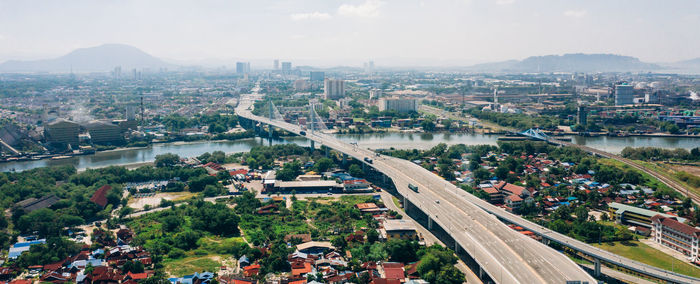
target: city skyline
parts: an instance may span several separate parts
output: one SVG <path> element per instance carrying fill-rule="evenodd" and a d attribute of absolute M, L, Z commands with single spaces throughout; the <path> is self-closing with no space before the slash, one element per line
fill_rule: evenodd
<path fill-rule="evenodd" d="M 271 60 L 276 58 L 320 65 L 360 65 L 370 59 L 386 65 L 462 65 L 523 58 L 530 56 L 571 53 L 607 53 L 637 57 L 646 62 L 672 62 L 700 57 L 700 38 L 694 28 L 700 24 L 700 3 L 689 1 L 658 3 L 651 1 L 585 1 L 566 2 L 506 0 L 486 1 L 412 1 L 346 0 L 342 1 L 263 1 L 236 3 L 209 1 L 193 4 L 175 1 L 171 3 L 127 1 L 116 3 L 75 1 L 61 4 L 41 1 L 26 3 L 0 1 L 0 62 L 12 59 L 41 59 L 59 56 L 76 49 L 111 43 L 121 43 L 135 46 L 159 58 L 187 62 L 214 61 L 224 59 Z"/>

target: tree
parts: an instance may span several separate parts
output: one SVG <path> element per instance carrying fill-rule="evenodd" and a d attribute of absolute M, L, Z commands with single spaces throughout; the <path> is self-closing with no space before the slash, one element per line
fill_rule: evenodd
<path fill-rule="evenodd" d="M 335 166 L 334 161 L 329 158 L 324 158 L 326 157 L 319 159 L 314 166 L 316 172 L 320 173 L 325 172 L 329 169 Z"/>
<path fill-rule="evenodd" d="M 364 172 L 360 166 L 356 164 L 351 164 L 348 170 L 348 171 L 351 176 L 356 177 L 362 177 L 364 174 Z"/>
<path fill-rule="evenodd" d="M 369 230 L 367 233 L 367 242 L 371 244 L 377 242 L 379 239 L 379 235 L 377 231 L 375 230 Z"/>
<path fill-rule="evenodd" d="M 435 123 L 431 120 L 430 120 L 427 119 L 422 122 L 421 123 L 421 127 L 422 127 L 424 131 L 428 132 L 436 130 L 435 129 Z"/>
<path fill-rule="evenodd" d="M 178 155 L 170 153 L 166 153 L 166 154 L 157 155 L 155 158 L 155 166 L 159 168 L 164 167 L 170 167 L 175 165 L 179 162 L 180 158 Z"/>
<path fill-rule="evenodd" d="M 290 163 L 286 163 L 281 170 L 279 170 L 276 174 L 276 179 L 285 181 L 289 181 L 293 180 L 298 176 L 303 173 L 301 169 L 301 163 L 297 160 L 294 161 Z"/>

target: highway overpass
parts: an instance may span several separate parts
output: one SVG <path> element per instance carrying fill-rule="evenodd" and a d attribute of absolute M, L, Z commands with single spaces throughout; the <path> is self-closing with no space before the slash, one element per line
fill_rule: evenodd
<path fill-rule="evenodd" d="M 443 179 L 408 161 L 385 156 L 376 157 L 374 152 L 346 143 L 326 134 L 308 131 L 306 138 L 362 161 L 366 157 L 372 158 L 373 162 L 368 165 L 392 179 L 406 206 L 412 204 L 429 216 L 429 227 L 437 225 L 445 231 L 454 239 L 456 251 L 463 250 L 478 263 L 479 269 L 477 273 L 481 278 L 499 283 L 565 283 L 569 281 L 596 283 L 595 279 L 566 256 L 543 244 L 512 230 L 497 218 L 498 214 L 490 214 L 465 197 L 465 192 Z M 251 112 L 254 96 L 243 96 L 235 112 L 241 117 L 284 129 L 293 133 L 299 134 L 303 131 L 299 126 L 281 121 L 253 115 Z M 410 182 L 420 189 L 416 193 L 408 188 Z"/>

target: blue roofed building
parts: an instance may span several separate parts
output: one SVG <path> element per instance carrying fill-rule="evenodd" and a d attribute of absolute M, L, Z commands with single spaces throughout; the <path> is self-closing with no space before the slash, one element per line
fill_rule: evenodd
<path fill-rule="evenodd" d="M 45 244 L 47 240 L 43 239 L 39 239 L 39 240 L 30 241 L 26 242 L 19 242 L 10 247 L 8 254 L 8 259 L 12 260 L 18 258 L 23 252 L 28 251 L 32 245 L 41 244 Z"/>

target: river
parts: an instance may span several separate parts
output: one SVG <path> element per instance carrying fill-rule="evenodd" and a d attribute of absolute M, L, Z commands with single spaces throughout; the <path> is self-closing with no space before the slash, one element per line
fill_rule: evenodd
<path fill-rule="evenodd" d="M 150 147 L 99 152 L 93 155 L 86 155 L 57 160 L 38 160 L 0 163 L 0 171 L 20 171 L 40 167 L 60 165 L 72 165 L 78 169 L 94 168 L 112 165 L 125 165 L 152 162 L 158 154 L 174 153 L 184 157 L 198 156 L 206 152 L 223 151 L 227 153 L 246 152 L 256 145 L 268 145 L 267 139 L 257 138 L 251 138 L 234 141 L 179 142 L 160 144 L 155 144 Z M 428 149 L 439 143 L 476 145 L 483 144 L 495 145 L 499 136 L 495 135 L 472 134 L 426 133 L 374 133 L 372 134 L 352 134 L 336 135 L 340 139 L 349 143 L 357 142 L 359 146 L 373 149 L 393 147 L 399 149 Z M 700 146 L 700 138 L 627 137 L 581 137 L 575 136 L 572 142 L 585 145 L 612 153 L 619 153 L 626 146 L 639 147 L 683 148 L 688 149 Z M 309 141 L 301 137 L 286 137 L 288 138 L 272 140 L 272 144 L 291 143 L 296 143 L 302 146 L 309 146 Z"/>

